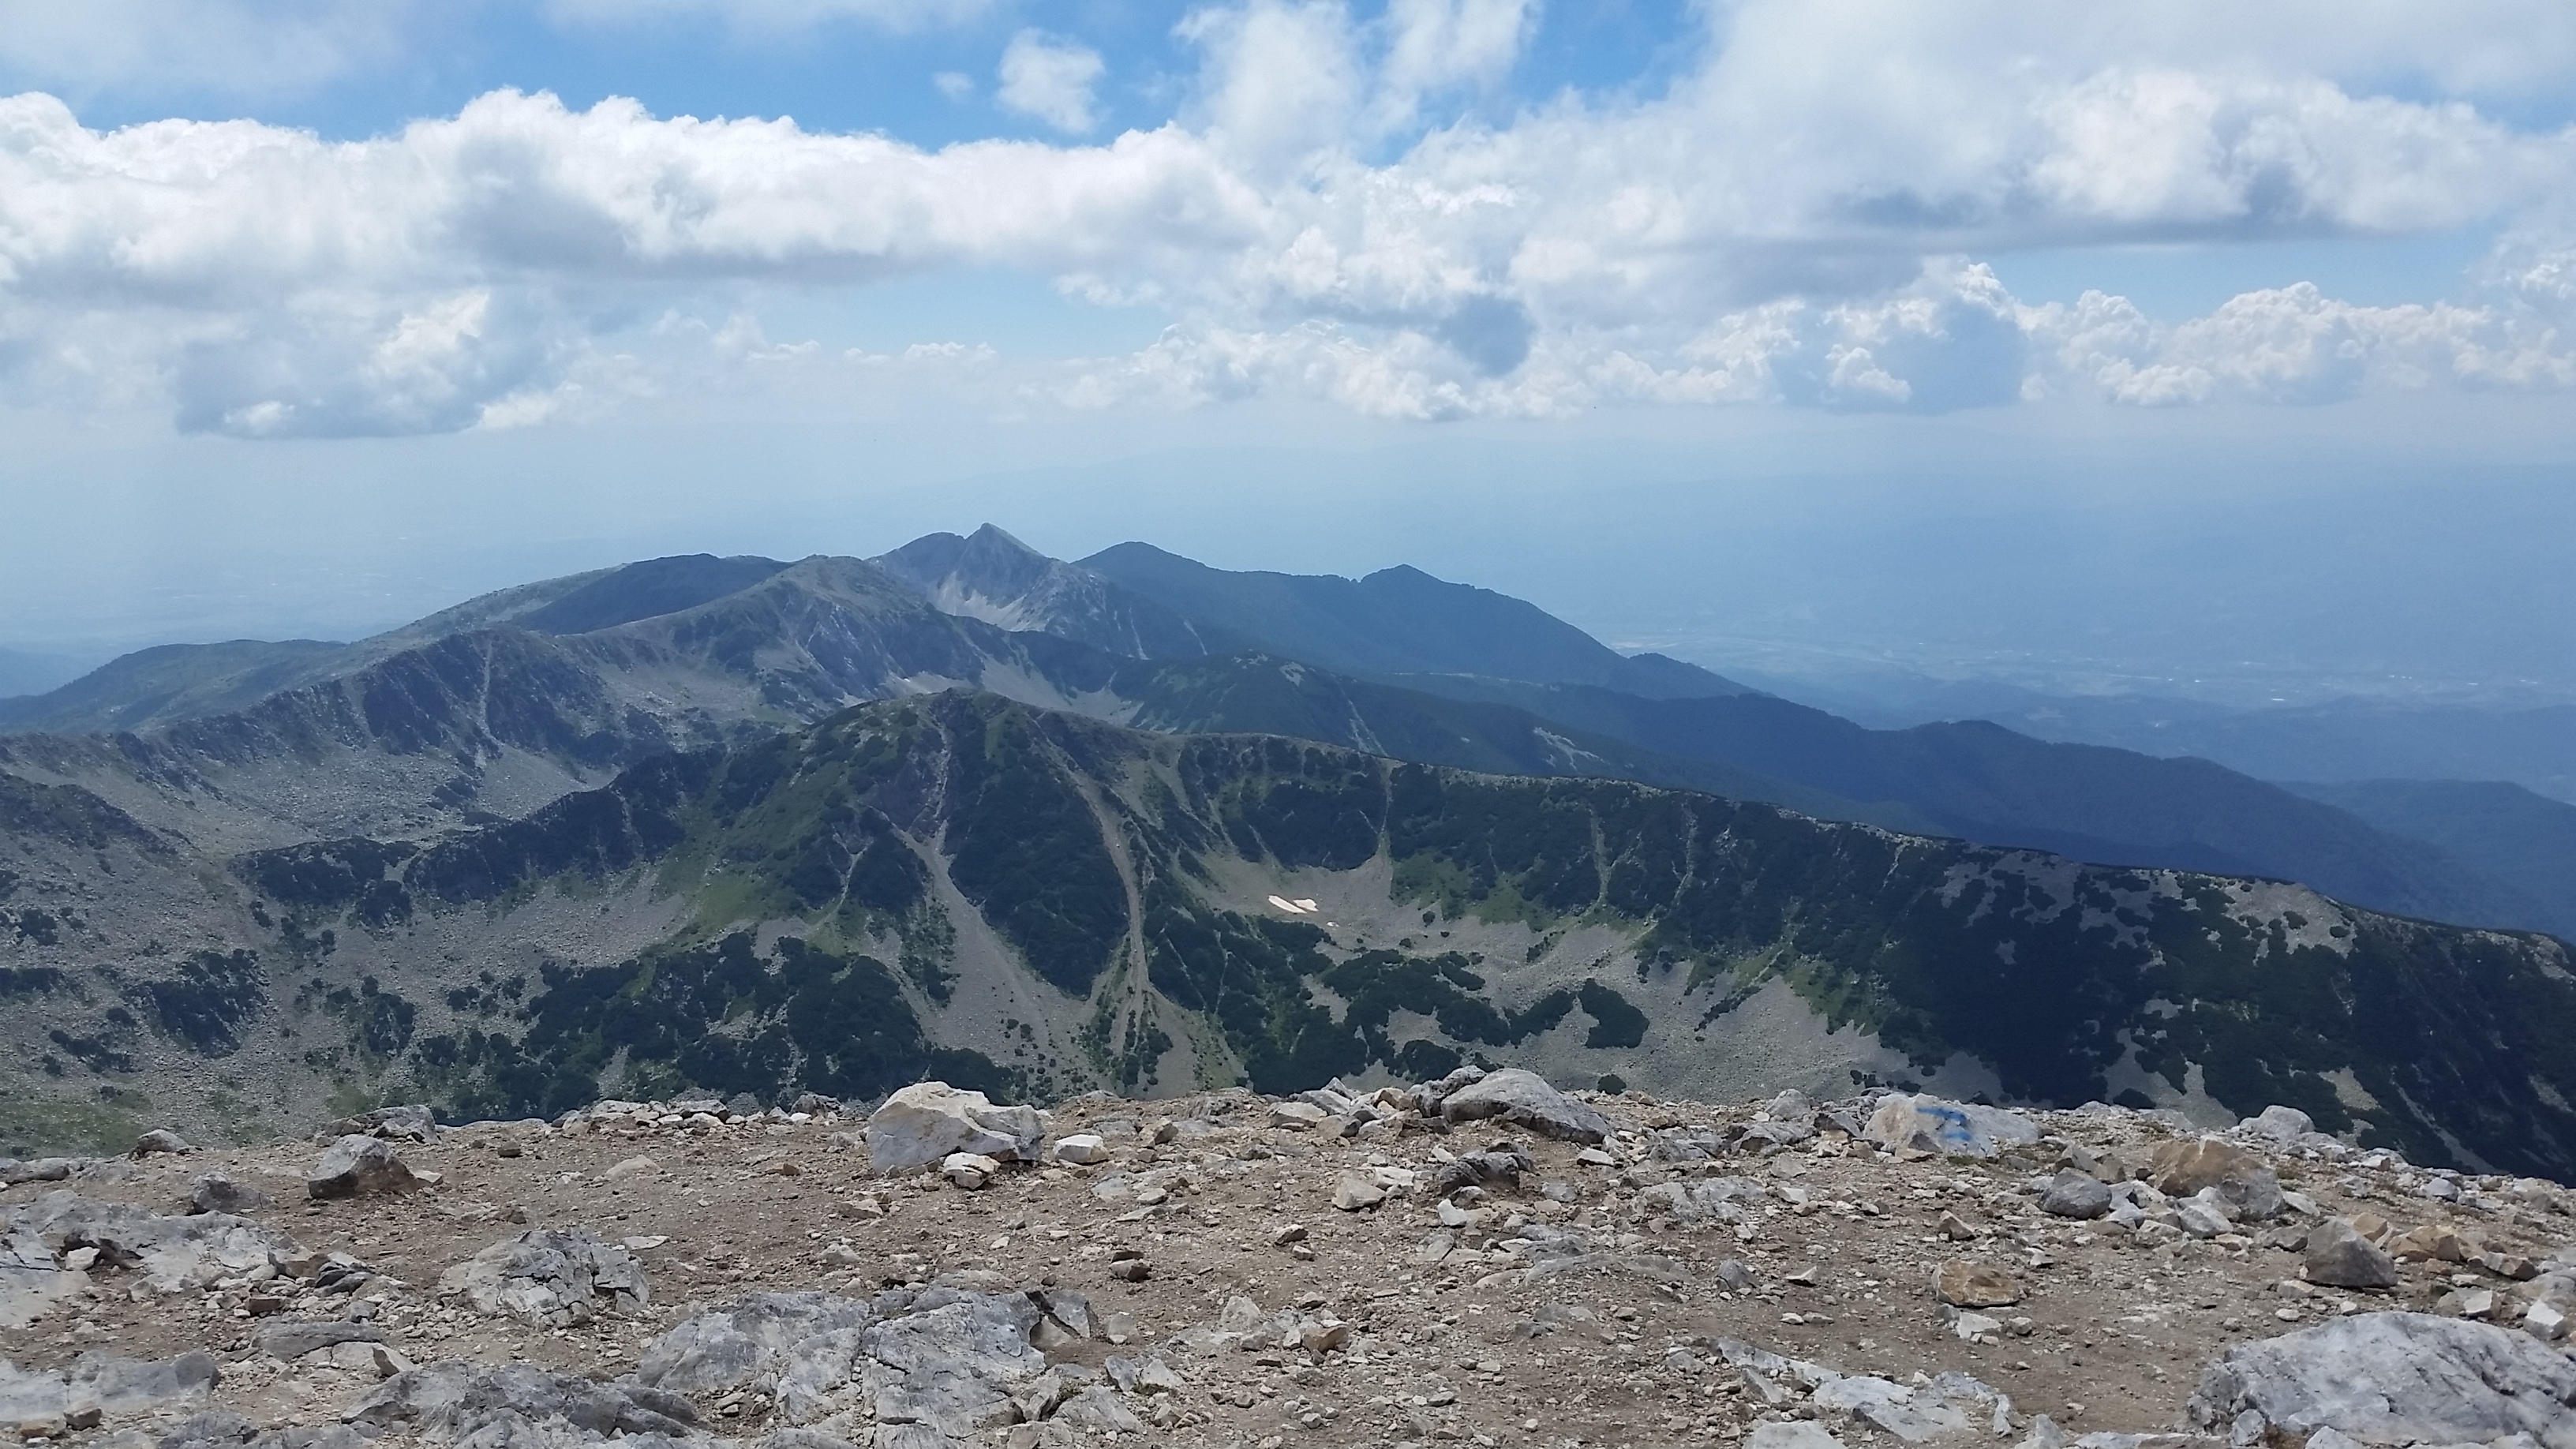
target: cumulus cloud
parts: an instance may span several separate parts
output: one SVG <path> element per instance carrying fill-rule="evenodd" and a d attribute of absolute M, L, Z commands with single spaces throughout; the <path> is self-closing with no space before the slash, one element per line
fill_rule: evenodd
<path fill-rule="evenodd" d="M 1379 74 L 1378 122 L 1392 129 L 1412 123 L 1424 99 L 1461 86 L 1491 87 L 1500 83 L 1516 64 L 1538 18 L 1535 0 L 1390 0 L 1383 23 L 1388 33 L 1386 54 Z"/>
<path fill-rule="evenodd" d="M 2335 36 L 2292 34 L 2265 17 L 2252 43 L 2182 21 L 2219 12 L 2191 2 L 2045 18 L 1999 0 L 1746 0 L 1712 9 L 1706 62 L 1656 97 L 1561 96 L 1500 123 L 1448 117 L 1397 146 L 1389 117 L 1509 73 L 1533 23 L 1526 0 L 1402 0 L 1373 20 L 1326 0 L 1242 0 L 1184 21 L 1203 68 L 1170 122 L 1088 146 L 988 140 L 927 151 L 881 135 L 816 135 L 785 121 L 661 119 L 624 100 L 574 112 L 549 96 L 499 92 L 384 138 L 343 144 L 247 122 L 88 130 L 48 95 L 0 100 L 0 378 L 54 397 L 164 398 L 182 426 L 262 436 L 518 425 L 605 406 L 643 386 L 645 317 L 734 314 L 742 288 L 842 288 L 946 269 L 1009 268 L 1050 278 L 1072 296 L 1160 308 L 1173 327 L 1135 357 L 1075 364 L 1047 385 L 1071 404 L 1184 403 L 1289 391 L 1388 416 L 1548 415 L 1609 401 L 1945 410 L 2051 397 L 2133 404 L 2318 401 L 2381 388 L 2569 386 L 2576 239 L 2558 200 L 2576 192 L 2576 131 L 2522 128 L 2456 95 L 2400 100 L 2352 77 L 2369 69 L 2511 90 L 2540 62 L 2465 43 L 2408 7 L 2346 6 Z M 2305 287 L 2247 294 L 2201 319 L 2159 323 L 2113 296 L 2032 307 L 1972 259 L 2016 247 L 2399 234 L 2503 223 L 2510 240 L 2467 293 L 2413 307 L 2360 307 Z M 1091 129 L 1101 59 L 1081 46 L 1024 31 L 1003 58 L 1000 99 L 1069 133 Z M 720 328 L 652 333 L 715 368 L 804 365 L 773 345 L 719 344 Z M 2529 6 L 2535 51 L 2576 69 L 2556 5 Z"/>
<path fill-rule="evenodd" d="M 1007 109 L 1036 118 L 1064 133 L 1080 135 L 1095 127 L 1093 88 L 1106 68 L 1099 53 L 1082 45 L 1054 40 L 1033 29 L 1018 32 L 1007 45 L 999 64 L 996 99 Z"/>

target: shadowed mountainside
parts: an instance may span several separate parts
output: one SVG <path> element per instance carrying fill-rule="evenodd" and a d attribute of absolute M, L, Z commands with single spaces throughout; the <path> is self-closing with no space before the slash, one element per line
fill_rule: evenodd
<path fill-rule="evenodd" d="M 2410 1155 L 2563 1175 L 2575 1168 L 2576 994 L 2563 944 L 2538 936 L 2453 929 L 2346 908 L 2303 889 L 2182 872 L 2101 868 L 1621 782 L 1479 776 L 1273 737 L 1153 735 L 963 692 L 862 707 L 806 731 L 655 758 L 518 820 L 411 841 L 340 839 L 238 856 L 218 879 L 108 840 L 121 873 L 195 881 L 184 958 L 138 952 L 128 922 L 59 924 L 52 947 L 12 947 L 20 988 L 71 1043 L 21 1042 L 30 1057 L 81 1073 L 164 1102 L 200 1061 L 329 1090 L 429 1094 L 470 1115 L 544 1112 L 600 1093 L 878 1091 L 926 1070 L 1042 1096 L 1097 1085 L 1168 1091 L 1241 1080 L 1271 1092 L 1375 1070 L 1427 1076 L 1463 1060 L 1529 1060 L 1664 1090 L 1754 1086 L 1747 1076 L 1918 1078 L 2053 1104 L 2108 1097 L 2239 1114 L 2282 1101 Z M 1787 1031 L 1807 1042 L 1788 1067 L 1743 1055 Z M 85 843 L 56 853 L 53 868 L 89 880 Z M 104 828 L 62 808 L 51 839 Z"/>

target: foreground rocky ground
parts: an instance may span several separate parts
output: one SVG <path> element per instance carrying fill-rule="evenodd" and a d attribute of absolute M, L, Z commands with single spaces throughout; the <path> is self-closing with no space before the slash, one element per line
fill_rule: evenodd
<path fill-rule="evenodd" d="M 2207 1436 L 2212 1444 L 2485 1443 L 2576 1449 L 2576 1195 L 2552 1183 L 2430 1172 L 2320 1136 L 2283 1110 L 2211 1139 L 2176 1118 L 2109 1108 L 2027 1116 L 1900 1097 L 1719 1106 L 1555 1092 L 1522 1073 L 1281 1102 L 1237 1092 L 1150 1103 L 1081 1097 L 1044 1116 L 933 1088 L 908 1089 L 876 1114 L 609 1102 L 568 1120 L 440 1128 L 395 1109 L 316 1142 L 217 1152 L 147 1139 L 133 1159 L 0 1165 L 0 1432 L 125 1448 L 415 1441 L 515 1449 L 627 1440 L 766 1440 L 768 1449 L 1125 1443 L 1221 1446 L 1734 1444 L 1781 1449 Z"/>

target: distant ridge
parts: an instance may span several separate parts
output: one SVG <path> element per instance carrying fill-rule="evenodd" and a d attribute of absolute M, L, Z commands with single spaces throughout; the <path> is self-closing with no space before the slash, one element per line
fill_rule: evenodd
<path fill-rule="evenodd" d="M 870 701 L 959 687 L 1173 733 L 1260 732 L 1317 740 L 1394 758 L 1516 775 L 1626 779 L 1779 804 L 1818 816 L 2058 853 L 2102 864 L 2207 870 L 2296 880 L 2360 905 L 2429 919 L 2566 932 L 2576 920 L 2576 876 L 2565 857 L 2501 864 L 2475 827 L 2398 830 L 2204 762 L 2037 740 L 1985 723 L 1874 731 L 1667 659 L 1623 656 L 1526 602 L 1402 567 L 1355 579 L 1219 571 L 1139 544 L 1095 556 L 1161 592 L 1158 598 L 1086 563 L 1055 561 L 989 523 L 971 535 L 931 534 L 874 559 L 672 556 L 499 590 L 358 643 L 185 645 L 126 657 L 18 710 L 0 738 L 0 767 L 96 791 L 147 820 L 249 846 L 352 833 L 399 838 L 527 812 L 661 752 L 737 744 Z"/>
<path fill-rule="evenodd" d="M 1363 675 L 1459 674 L 1546 683 L 1586 684 L 1651 698 L 1735 695 L 1754 691 L 1710 671 L 1659 655 L 1624 656 L 1528 602 L 1481 588 L 1443 581 L 1409 565 L 1385 569 L 1360 579 L 1215 569 L 1141 542 L 1116 545 L 1082 560 L 1082 564 L 1189 618 L 1232 647 L 1254 646 L 1331 669 Z"/>

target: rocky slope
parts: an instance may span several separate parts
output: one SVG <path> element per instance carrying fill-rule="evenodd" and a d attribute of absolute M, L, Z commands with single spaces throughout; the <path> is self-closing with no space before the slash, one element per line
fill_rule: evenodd
<path fill-rule="evenodd" d="M 340 1125 L 394 1135 L 235 1151 L 186 1151 L 0 1168 L 0 1420 L 31 1440 L 130 1449 L 357 1449 L 365 1443 L 799 1449 L 1162 1446 L 1743 1444 L 1747 1449 L 2214 1448 L 2231 1442 L 2567 1448 L 2576 1442 L 2576 1373 L 2564 1329 L 2576 1301 L 2576 1201 L 2552 1182 L 2441 1175 L 2313 1133 L 2283 1110 L 2202 1139 L 2168 1118 L 2107 1108 L 2023 1117 L 1904 1097 L 1716 1106 L 1459 1076 L 1413 1088 L 1267 1099 L 1234 1090 L 1148 1104 L 1085 1096 L 1044 1117 L 917 1087 L 867 1120 L 832 1103 L 605 1102 L 555 1121 L 484 1122 L 442 1132 L 400 1112 Z"/>
<path fill-rule="evenodd" d="M 16 1135 L 89 1116 L 101 1132 L 146 1109 L 197 1131 L 255 1135 L 339 1101 L 423 1096 L 463 1115 L 553 1114 L 606 1093 L 878 1093 L 925 1074 L 1045 1099 L 1093 1086 L 1171 1093 L 1242 1082 L 1271 1092 L 1496 1061 L 1705 1097 L 1886 1079 L 2045 1105 L 2114 1099 L 2226 1118 L 2287 1101 L 2330 1128 L 2429 1162 L 2568 1174 L 2576 1161 L 2576 988 L 2564 945 L 2544 937 L 2458 930 L 2357 911 L 2293 886 L 2175 872 L 2108 870 L 1626 783 L 1477 776 L 1276 738 L 1154 735 L 970 694 L 862 707 L 808 732 L 658 758 L 517 820 L 416 839 L 348 837 L 212 860 L 64 787 L 17 796 L 6 988 L 25 1008 L 0 1023 L 29 1066 L 7 1094 Z"/>
<path fill-rule="evenodd" d="M 0 706 L 0 735 L 0 769 L 93 791 L 145 822 L 225 851 L 347 834 L 419 837 L 458 823 L 518 815 L 651 755 L 809 724 L 853 703 L 960 685 L 1159 730 L 1287 733 L 1426 763 L 1520 773 L 1626 778 L 1784 804 L 1805 812 L 2121 864 L 2277 876 L 2380 910 L 2474 924 L 2563 930 L 2576 911 L 2560 871 L 2499 864 L 2485 830 L 2463 828 L 2458 851 L 2376 829 L 2348 812 L 2201 762 L 2042 742 L 1983 724 L 1874 732 L 1655 656 L 1624 657 L 1525 602 L 1401 569 L 1353 580 L 1217 571 L 1134 544 L 1079 564 L 1051 560 L 988 525 L 970 538 L 934 534 L 876 560 L 673 557 L 502 590 L 353 646 L 239 644 L 146 650 L 44 698 Z"/>

